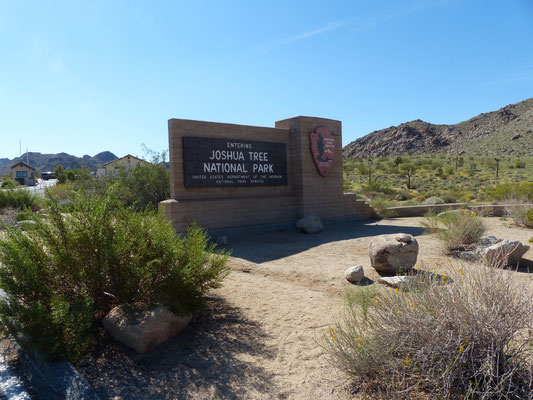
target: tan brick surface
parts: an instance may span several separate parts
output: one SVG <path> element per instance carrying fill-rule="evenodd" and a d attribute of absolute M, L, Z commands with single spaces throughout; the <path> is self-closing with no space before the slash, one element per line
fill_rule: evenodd
<path fill-rule="evenodd" d="M 209 229 L 237 227 L 271 224 L 290 223 L 300 217 L 313 214 L 324 220 L 346 217 L 364 219 L 370 216 L 369 207 L 363 202 L 357 201 L 354 195 L 343 195 L 342 144 L 342 125 L 340 121 L 313 117 L 296 117 L 276 122 L 273 128 L 177 119 L 172 119 L 168 121 L 169 132 L 171 197 L 173 200 L 162 202 L 166 216 L 170 219 L 177 230 L 182 231 L 194 221 Z M 287 185 L 278 186 L 234 187 L 183 187 L 183 157 L 182 136 L 192 136 L 278 142 L 285 143 L 287 151 Z M 316 127 L 321 125 L 328 126 L 336 139 L 336 151 L 333 164 L 327 176 L 323 177 L 319 174 L 313 161 L 310 149 L 309 135 Z"/>

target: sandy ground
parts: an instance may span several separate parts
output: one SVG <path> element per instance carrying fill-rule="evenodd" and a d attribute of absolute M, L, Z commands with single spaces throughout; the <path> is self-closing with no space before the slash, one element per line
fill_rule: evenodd
<path fill-rule="evenodd" d="M 321 346 L 322 338 L 343 308 L 342 294 L 352 286 L 343 278 L 343 271 L 349 266 L 362 265 L 368 279 L 365 284 L 372 284 L 379 276 L 370 266 L 367 250 L 369 239 L 375 235 L 404 232 L 415 235 L 420 245 L 418 267 L 437 273 L 443 265 L 457 262 L 443 256 L 436 239 L 421 233 L 420 218 L 400 218 L 391 220 L 369 221 L 329 226 L 321 234 L 307 235 L 292 230 L 253 234 L 230 238 L 232 274 L 226 279 L 223 287 L 210 293 L 209 311 L 197 317 L 183 333 L 148 354 L 139 355 L 106 339 L 90 360 L 83 361 L 78 368 L 103 398 L 142 399 L 351 399 L 349 383 L 344 375 L 333 368 Z M 494 218 L 485 218 L 490 234 L 527 243 L 533 231 L 512 226 L 510 222 Z M 533 260 L 533 249 L 524 258 Z M 523 269 L 518 274 L 528 278 L 529 274 Z"/>

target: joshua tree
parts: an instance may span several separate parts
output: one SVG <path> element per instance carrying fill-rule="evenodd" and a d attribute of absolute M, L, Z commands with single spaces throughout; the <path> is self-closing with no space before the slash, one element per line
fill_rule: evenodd
<path fill-rule="evenodd" d="M 407 177 L 408 181 L 407 182 L 407 189 L 411 189 L 411 178 L 414 174 L 416 171 L 416 167 L 415 165 L 411 163 L 406 163 L 408 164 L 402 164 L 400 168 L 400 172 Z"/>

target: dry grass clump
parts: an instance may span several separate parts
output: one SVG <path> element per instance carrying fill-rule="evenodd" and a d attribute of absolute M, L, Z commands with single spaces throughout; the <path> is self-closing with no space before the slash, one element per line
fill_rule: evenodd
<path fill-rule="evenodd" d="M 533 302 L 530 289 L 516 282 L 510 272 L 487 267 L 480 267 L 472 272 L 467 272 L 460 268 L 450 274 L 434 279 L 419 273 L 409 292 L 382 290 L 378 295 L 374 289 L 360 288 L 358 295 L 351 295 L 344 318 L 329 330 L 325 346 L 334 365 L 352 377 L 356 387 L 367 397 L 386 399 L 532 399 L 532 342 Z"/>
<path fill-rule="evenodd" d="M 531 202 L 527 199 L 515 199 L 507 201 L 505 209 L 505 215 L 511 218 L 517 225 L 526 227 L 533 228 L 533 206 L 529 204 L 525 204 Z"/>
<path fill-rule="evenodd" d="M 466 250 L 472 245 L 476 244 L 485 234 L 487 229 L 481 218 L 477 217 L 477 213 L 473 213 L 468 210 L 462 210 L 460 211 L 454 211 L 446 213 L 440 216 L 428 215 L 422 225 L 429 233 L 435 233 L 436 237 L 443 243 L 446 253 L 449 254 L 457 250 Z"/>

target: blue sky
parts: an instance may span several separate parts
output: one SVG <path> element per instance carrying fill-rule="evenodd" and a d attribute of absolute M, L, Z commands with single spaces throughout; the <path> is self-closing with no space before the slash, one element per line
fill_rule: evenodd
<path fill-rule="evenodd" d="M 191 1 L 50 1 L 0 0 L 0 157 L 17 157 L 21 140 L 23 149 L 45 153 L 65 152 L 79 156 L 109 150 L 119 156 L 129 153 L 142 156 L 141 144 L 158 151 L 168 148 L 167 120 L 171 117 L 273 127 L 275 121 L 303 114 L 343 120 L 343 145 L 372 131 L 418 118 L 434 123 L 455 123 L 533 96 L 533 0 L 500 0 L 253 1 L 247 0 Z"/>

